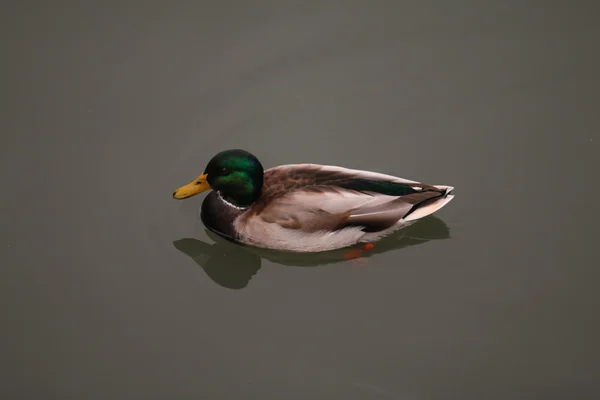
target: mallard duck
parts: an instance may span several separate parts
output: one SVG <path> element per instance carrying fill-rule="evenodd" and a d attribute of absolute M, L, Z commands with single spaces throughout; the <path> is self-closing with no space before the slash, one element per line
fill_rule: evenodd
<path fill-rule="evenodd" d="M 190 183 L 174 191 L 173 199 L 186 199 L 208 190 L 213 189 L 201 205 L 201 220 L 209 230 L 235 243 L 262 248 L 294 252 L 322 252 L 351 246 L 360 243 L 372 243 L 393 232 L 406 227 L 420 219 L 437 211 L 453 199 L 452 186 L 430 185 L 380 173 L 319 164 L 292 164 L 278 166 L 265 170 L 256 156 L 242 149 L 232 149 L 218 153 L 210 160 L 202 174 Z"/>

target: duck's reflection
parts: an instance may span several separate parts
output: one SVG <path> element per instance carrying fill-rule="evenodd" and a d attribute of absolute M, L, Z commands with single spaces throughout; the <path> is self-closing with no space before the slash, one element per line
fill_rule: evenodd
<path fill-rule="evenodd" d="M 190 257 L 197 263 L 214 282 L 226 288 L 239 289 L 246 287 L 251 279 L 260 269 L 262 257 L 276 263 L 289 266 L 321 266 L 346 261 L 344 254 L 350 250 L 349 248 L 320 253 L 288 253 L 241 246 L 230 242 L 218 236 L 207 230 L 208 236 L 216 242 L 211 244 L 192 238 L 183 238 L 173 242 L 176 248 Z M 383 253 L 425 243 L 431 240 L 440 240 L 450 238 L 450 232 L 446 224 L 440 219 L 434 216 L 430 216 L 409 227 L 383 239 L 375 243 L 374 249 L 364 253 L 364 258 Z"/>

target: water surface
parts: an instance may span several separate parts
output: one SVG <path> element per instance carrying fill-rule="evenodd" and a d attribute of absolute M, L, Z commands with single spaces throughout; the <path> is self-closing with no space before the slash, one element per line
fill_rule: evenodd
<path fill-rule="evenodd" d="M 599 93 L 597 42 L 599 31 L 593 8 L 551 2 L 337 2 L 214 1 L 190 3 L 54 4 L 38 2 L 10 6 L 2 13 L 1 176 L 2 183 L 1 278 L 3 398 L 118 399 L 508 399 L 598 398 L 600 391 L 598 261 Z M 203 195 L 180 203 L 171 199 L 172 190 L 198 176 L 212 155 L 230 147 L 249 149 L 268 167 L 286 163 L 316 162 L 377 171 L 431 183 L 456 186 L 456 198 L 435 216 L 379 244 L 363 266 L 345 262 L 339 254 L 285 258 L 252 253 L 208 235 L 197 216 Z"/>

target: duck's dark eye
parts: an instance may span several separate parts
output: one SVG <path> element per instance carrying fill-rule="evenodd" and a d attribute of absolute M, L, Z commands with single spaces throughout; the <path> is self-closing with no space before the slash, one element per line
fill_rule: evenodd
<path fill-rule="evenodd" d="M 221 168 L 220 173 L 222 175 L 227 175 L 229 174 L 229 170 L 226 168 Z"/>

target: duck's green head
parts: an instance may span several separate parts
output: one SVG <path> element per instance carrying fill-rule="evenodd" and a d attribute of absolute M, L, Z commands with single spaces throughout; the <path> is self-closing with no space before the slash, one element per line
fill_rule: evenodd
<path fill-rule="evenodd" d="M 249 206 L 257 200 L 261 193 L 264 170 L 258 159 L 249 152 L 238 149 L 233 149 L 220 152 L 213 157 L 207 165 L 203 173 L 196 179 L 190 183 L 177 189 L 173 194 L 174 199 L 183 199 L 188 198 L 210 189 L 218 191 L 224 199 L 237 206 L 242 207 Z"/>

